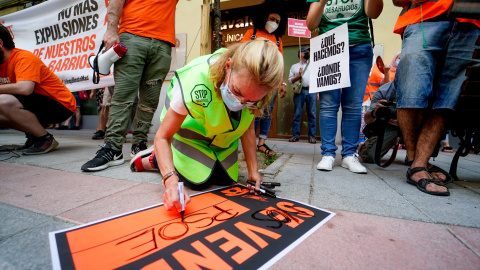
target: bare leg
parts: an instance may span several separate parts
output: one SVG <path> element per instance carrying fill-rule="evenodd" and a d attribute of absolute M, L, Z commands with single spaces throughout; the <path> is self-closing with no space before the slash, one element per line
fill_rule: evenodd
<path fill-rule="evenodd" d="M 259 146 L 264 144 L 265 143 L 265 139 L 261 138 L 259 138 L 257 146 L 258 145 Z"/>
<path fill-rule="evenodd" d="M 423 122 L 423 110 L 419 109 L 405 109 L 399 108 L 397 111 L 397 117 L 399 126 L 401 130 L 404 142 L 407 149 L 407 156 L 410 161 L 414 160 L 415 157 L 416 145 L 420 130 L 422 126 Z"/>
<path fill-rule="evenodd" d="M 444 128 L 444 119 L 441 112 L 435 111 L 430 115 L 426 115 L 424 124 L 420 128 L 417 126 L 419 118 L 415 119 L 420 114 L 418 109 L 400 109 L 397 111 L 399 124 L 406 144 L 408 154 L 409 149 L 414 152 L 414 158 L 411 168 L 420 167 L 428 167 L 428 162 L 439 139 Z M 423 178 L 429 179 L 433 178 L 425 171 L 421 171 L 412 175 L 412 181 L 418 181 Z M 436 191 L 441 192 L 449 190 L 445 187 L 436 185 L 434 183 L 430 183 L 425 187 L 429 191 Z M 417 133 L 415 130 L 419 130 L 418 137 L 414 140 Z"/>
<path fill-rule="evenodd" d="M 3 126 L 25 132 L 31 132 L 34 136 L 39 137 L 43 136 L 47 134 L 47 132 L 44 128 L 39 122 L 35 114 L 29 111 L 24 109 L 21 103 L 13 95 L 3 94 L 0 97 L 0 126 Z"/>
<path fill-rule="evenodd" d="M 76 120 L 75 125 L 76 127 L 80 127 L 81 116 L 81 112 L 80 108 L 77 107 L 75 113 Z"/>

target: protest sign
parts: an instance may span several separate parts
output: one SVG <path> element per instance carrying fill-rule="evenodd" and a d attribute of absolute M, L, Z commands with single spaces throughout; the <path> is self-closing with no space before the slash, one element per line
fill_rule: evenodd
<path fill-rule="evenodd" d="M 291 36 L 297 37 L 310 38 L 311 37 L 311 33 L 306 24 L 306 20 L 300 20 L 296 19 L 288 18 L 288 35 Z"/>
<path fill-rule="evenodd" d="M 166 211 L 162 204 L 74 228 L 50 233 L 50 243 L 53 269 L 201 269 L 265 269 L 269 267 L 330 219 L 335 214 L 302 203 L 286 199 L 252 195 L 244 186 L 236 185 L 193 196 L 186 208 L 183 223 L 177 211 Z"/>
<path fill-rule="evenodd" d="M 38 5 L 10 14 L 0 17 L 0 23 L 10 30 L 17 48 L 30 51 L 40 58 L 64 83 L 69 90 L 73 92 L 105 87 L 114 85 L 113 72 L 107 75 L 102 75 L 99 84 L 92 83 L 93 70 L 88 63 L 88 59 L 98 53 L 102 40 L 107 28 L 106 14 L 109 1 L 97 0 L 49 0 Z M 185 63 L 186 55 L 186 34 L 177 34 L 175 47 L 172 47 L 172 51 L 176 51 L 176 57 L 172 55 L 172 70 L 182 67 Z"/>
<path fill-rule="evenodd" d="M 348 28 L 347 23 L 342 25 L 310 40 L 310 49 L 311 53 L 310 62 L 310 85 L 309 92 L 313 93 L 348 87 L 350 86 L 349 61 L 349 51 Z"/>
<path fill-rule="evenodd" d="M 87 61 L 90 56 L 96 54 L 101 44 L 103 35 L 106 30 L 106 14 L 108 1 L 92 0 L 51 0 L 35 6 L 1 17 L 0 22 L 10 30 L 17 48 L 28 50 L 40 58 L 64 83 L 72 92 L 109 86 L 114 84 L 112 75 L 103 76 L 98 85 L 94 85 L 92 81 L 93 72 Z"/>

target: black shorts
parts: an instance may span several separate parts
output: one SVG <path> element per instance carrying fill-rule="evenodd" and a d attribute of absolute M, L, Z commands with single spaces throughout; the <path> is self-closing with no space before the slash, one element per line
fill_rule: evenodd
<path fill-rule="evenodd" d="M 24 109 L 29 111 L 35 114 L 42 125 L 59 123 L 64 121 L 70 117 L 73 113 L 58 101 L 54 100 L 42 95 L 35 93 L 33 93 L 27 96 L 21 95 L 14 95 L 19 101 L 23 105 Z"/>

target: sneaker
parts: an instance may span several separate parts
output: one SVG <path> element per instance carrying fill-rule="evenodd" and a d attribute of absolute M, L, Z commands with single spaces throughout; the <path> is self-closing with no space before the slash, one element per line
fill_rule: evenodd
<path fill-rule="evenodd" d="M 84 164 L 81 168 L 82 171 L 97 171 L 105 169 L 110 166 L 114 166 L 123 164 L 124 162 L 122 151 L 116 151 L 111 148 L 110 143 L 105 142 L 101 149 L 96 152 L 96 157 Z"/>
<path fill-rule="evenodd" d="M 319 170 L 326 171 L 330 171 L 333 169 L 335 158 L 331 156 L 323 156 L 321 161 L 317 164 L 317 169 Z"/>
<path fill-rule="evenodd" d="M 104 139 L 105 135 L 105 132 L 101 130 L 97 130 L 99 131 L 96 131 L 92 137 L 93 140 L 97 140 Z"/>
<path fill-rule="evenodd" d="M 342 161 L 341 166 L 350 170 L 351 172 L 356 173 L 366 174 L 367 173 L 367 169 L 362 165 L 358 159 L 358 154 L 355 153 L 355 154 L 346 157 L 342 159 Z"/>
<path fill-rule="evenodd" d="M 131 148 L 131 154 L 130 154 L 132 158 L 138 153 L 142 151 L 147 149 L 147 142 L 145 141 L 141 141 L 141 142 L 137 144 L 133 144 Z"/>
<path fill-rule="evenodd" d="M 58 146 L 58 143 L 51 134 L 47 133 L 47 135 L 40 137 L 36 137 L 37 141 L 22 154 L 27 155 L 33 155 L 44 154 L 52 150 L 53 149 Z"/>
<path fill-rule="evenodd" d="M 152 155 L 154 155 L 154 147 L 152 144 L 152 146 L 145 150 L 139 152 L 131 159 L 130 164 L 130 168 L 132 172 L 139 172 L 145 170 L 145 169 L 142 163 L 142 159 L 148 157 Z"/>
<path fill-rule="evenodd" d="M 29 132 L 27 133 L 25 133 L 27 140 L 24 144 L 24 145 L 18 147 L 14 150 L 20 151 L 23 151 L 29 148 L 35 144 L 36 141 L 37 143 L 38 138 L 31 133 Z"/>

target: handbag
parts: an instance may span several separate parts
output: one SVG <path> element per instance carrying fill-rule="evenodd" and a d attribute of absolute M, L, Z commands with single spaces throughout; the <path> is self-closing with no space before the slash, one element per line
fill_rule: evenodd
<path fill-rule="evenodd" d="M 302 83 L 303 79 L 303 75 L 302 73 L 302 77 L 294 83 L 292 85 L 292 92 L 296 94 L 300 94 L 302 90 Z M 304 73 L 307 70 L 309 63 L 310 62 L 308 62 L 305 68 L 305 69 Z"/>
<path fill-rule="evenodd" d="M 296 82 L 292 84 L 292 92 L 296 94 L 300 94 L 302 90 L 302 79 L 297 80 Z"/>

